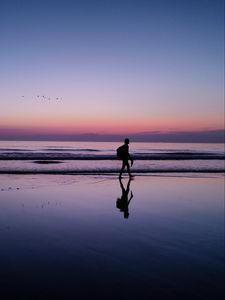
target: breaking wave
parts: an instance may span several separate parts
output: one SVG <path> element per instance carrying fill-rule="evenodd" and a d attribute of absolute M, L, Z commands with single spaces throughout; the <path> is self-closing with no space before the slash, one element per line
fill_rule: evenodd
<path fill-rule="evenodd" d="M 105 153 L 101 150 L 88 149 L 88 150 L 77 149 L 72 152 L 69 150 L 58 151 L 57 149 L 52 150 L 49 152 L 42 152 L 24 151 L 20 150 L 14 151 L 0 152 L 0 160 L 44 160 L 80 160 L 116 160 L 117 158 L 115 154 Z M 221 153 L 199 152 L 192 152 L 175 152 L 153 153 L 133 153 L 132 156 L 134 160 L 225 160 L 225 155 Z M 87 152 L 97 152 L 90 154 Z"/>
<path fill-rule="evenodd" d="M 121 162 L 117 159 L 116 154 L 115 145 L 107 144 L 90 144 L 83 147 L 80 145 L 77 147 L 65 147 L 59 144 L 54 146 L 50 145 L 45 145 L 24 143 L 21 145 L 9 143 L 4 147 L 0 147 L 0 174 L 93 174 L 116 174 L 121 167 Z M 162 145 L 162 148 L 151 148 L 151 144 L 146 145 L 139 144 L 132 148 L 135 150 L 130 154 L 134 160 L 134 165 L 132 168 L 132 173 L 143 174 L 151 173 L 184 172 L 225 173 L 225 154 L 222 147 L 208 146 L 203 146 L 183 145 L 176 145 L 176 148 L 172 148 L 171 145 Z"/>

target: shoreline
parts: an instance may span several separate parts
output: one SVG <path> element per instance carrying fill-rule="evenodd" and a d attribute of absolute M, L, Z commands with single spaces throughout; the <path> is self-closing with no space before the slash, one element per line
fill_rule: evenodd
<path fill-rule="evenodd" d="M 0 188 L 1 199 L 0 203 L 1 267 L 0 271 L 2 294 L 4 299 L 13 299 L 17 296 L 26 299 L 35 299 L 68 298 L 67 295 L 82 295 L 81 299 L 89 299 L 93 296 L 97 299 L 150 299 L 152 294 L 161 299 L 184 299 L 186 294 L 189 299 L 219 299 L 223 293 L 224 226 L 224 177 L 219 174 L 187 173 L 170 173 L 139 174 L 131 182 L 125 173 L 121 182 L 118 178 L 118 174 L 79 174 L 74 175 L 52 174 L 2 174 Z M 200 289 L 192 288 L 196 282 L 201 282 Z"/>
<path fill-rule="evenodd" d="M 88 170 L 82 170 L 84 171 L 76 170 L 71 171 L 63 170 L 0 170 L 0 174 L 5 175 L 9 175 L 13 174 L 18 175 L 27 175 L 25 174 L 32 175 L 85 175 L 119 175 L 119 170 L 115 171 L 107 170 L 102 171 Z M 153 174 L 172 173 L 179 173 L 177 174 L 184 173 L 198 173 L 203 174 L 207 173 L 211 174 L 215 173 L 216 174 L 224 174 L 225 176 L 225 169 L 212 170 L 210 169 L 199 170 L 191 169 L 178 169 L 174 170 L 168 169 L 162 169 L 158 170 L 136 170 L 131 173 L 135 176 L 139 176 L 144 175 L 144 176 Z M 123 176 L 127 176 L 126 172 Z"/>

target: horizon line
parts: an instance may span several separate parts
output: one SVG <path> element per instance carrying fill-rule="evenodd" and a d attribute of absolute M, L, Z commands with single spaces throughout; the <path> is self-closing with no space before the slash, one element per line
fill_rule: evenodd
<path fill-rule="evenodd" d="M 18 134 L 11 132 L 6 134 L 0 130 L 0 140 L 5 141 L 13 140 L 16 141 L 88 141 L 111 142 L 124 140 L 125 137 L 129 137 L 132 142 L 180 142 L 189 143 L 187 142 L 196 143 L 225 143 L 225 129 L 214 129 L 212 130 L 207 130 L 185 131 L 169 131 L 165 132 L 161 131 L 152 131 L 136 133 L 125 133 L 121 134 L 115 133 L 116 134 L 110 133 L 109 134 L 103 133 L 77 133 L 71 134 L 43 133 L 44 132 L 36 133 L 25 133 L 27 132 L 17 133 Z"/>

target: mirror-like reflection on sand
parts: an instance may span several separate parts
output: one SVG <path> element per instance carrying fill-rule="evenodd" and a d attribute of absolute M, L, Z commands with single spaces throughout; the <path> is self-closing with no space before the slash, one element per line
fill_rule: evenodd
<path fill-rule="evenodd" d="M 211 177 L 153 176 L 137 176 L 131 183 L 126 177 L 120 181 L 114 176 L 29 176 L 15 176 L 0 175 L 0 239 L 1 243 L 0 262 L 0 279 L 1 293 L 5 299 L 18 295 L 25 299 L 48 299 L 57 297 L 63 299 L 136 299 L 220 299 L 223 293 L 224 227 L 224 178 L 220 176 Z M 125 194 L 126 204 L 120 203 Z"/>
<path fill-rule="evenodd" d="M 122 212 L 123 212 L 124 217 L 126 220 L 129 216 L 129 205 L 133 196 L 133 192 L 131 191 L 130 193 L 130 187 L 131 181 L 130 177 L 126 185 L 126 189 L 124 186 L 123 182 L 121 178 L 119 178 L 120 188 L 121 186 L 121 192 L 122 194 L 120 198 L 117 198 L 116 205 L 117 208 Z"/>

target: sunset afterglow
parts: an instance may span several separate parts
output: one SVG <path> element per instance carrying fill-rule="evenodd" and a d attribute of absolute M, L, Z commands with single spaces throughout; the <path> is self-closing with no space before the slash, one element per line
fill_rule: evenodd
<path fill-rule="evenodd" d="M 223 67 L 224 54 L 223 1 L 85 1 L 49 1 L 44 2 L 28 1 L 11 1 L 1 4 L 0 14 L 1 50 L 0 138 L 8 138 L 9 132 L 19 133 L 78 134 L 92 133 L 105 134 L 118 134 L 160 131 L 216 130 L 224 128 L 224 97 L 223 86 L 224 82 Z"/>

